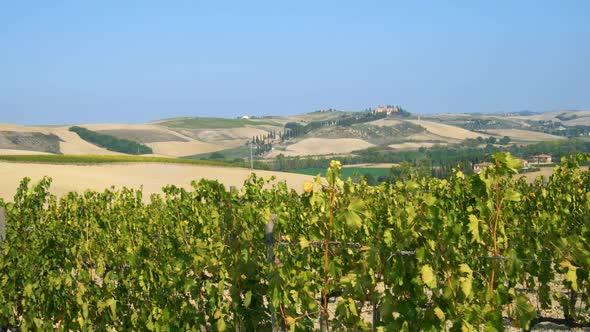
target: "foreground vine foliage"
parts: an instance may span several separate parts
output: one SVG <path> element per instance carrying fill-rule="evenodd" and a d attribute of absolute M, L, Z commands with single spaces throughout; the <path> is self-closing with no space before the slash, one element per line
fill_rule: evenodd
<path fill-rule="evenodd" d="M 169 185 L 146 205 L 140 191 L 129 190 L 77 193 L 58 198 L 49 193 L 51 180 L 46 178 L 31 187 L 29 178 L 23 180 L 12 203 L 0 202 L 6 209 L 6 240 L 0 244 L 0 327 L 17 327 L 23 330 L 60 330 L 243 331 L 270 330 L 273 325 L 280 330 L 328 330 L 429 331 L 503 331 L 507 325 L 528 328 L 541 309 L 559 306 L 570 322 L 587 323 L 590 298 L 590 173 L 579 168 L 579 163 L 590 159 L 587 155 L 564 159 L 545 183 L 541 178 L 531 184 L 516 176 L 519 161 L 508 154 L 495 154 L 493 166 L 472 177 L 457 171 L 449 180 L 411 176 L 406 181 L 374 187 L 340 180 L 341 164 L 334 160 L 325 177 L 305 184 L 301 194 L 289 190 L 286 184 L 251 176 L 239 192 L 227 192 L 222 184 L 212 181 L 193 182 L 191 191 Z M 265 241 L 265 230 L 270 219 L 274 220 L 273 242 Z"/>

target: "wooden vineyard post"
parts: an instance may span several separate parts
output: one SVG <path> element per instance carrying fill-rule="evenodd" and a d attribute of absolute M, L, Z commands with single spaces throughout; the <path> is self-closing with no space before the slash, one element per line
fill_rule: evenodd
<path fill-rule="evenodd" d="M 6 232 L 5 215 L 5 209 L 4 207 L 0 207 L 0 242 L 4 240 L 6 236 Z"/>
<path fill-rule="evenodd" d="M 325 315 L 326 314 L 322 311 L 320 314 L 320 322 L 319 320 L 320 326 L 320 332 L 327 332 L 327 321 Z"/>
<path fill-rule="evenodd" d="M 277 214 L 272 214 L 266 226 L 265 231 L 265 235 L 267 254 L 267 263 L 272 266 L 274 263 L 274 250 L 273 252 L 275 242 L 274 235 L 273 236 L 274 223 L 277 218 Z M 276 314 L 276 310 L 274 307 L 271 314 L 271 318 L 272 330 L 273 332 L 277 331 Z"/>
<path fill-rule="evenodd" d="M 380 315 L 378 305 L 376 301 L 374 304 L 373 302 L 373 309 L 372 320 L 373 322 L 372 327 L 372 331 L 377 331 L 377 327 L 376 326 L 377 324 L 380 320 Z"/>

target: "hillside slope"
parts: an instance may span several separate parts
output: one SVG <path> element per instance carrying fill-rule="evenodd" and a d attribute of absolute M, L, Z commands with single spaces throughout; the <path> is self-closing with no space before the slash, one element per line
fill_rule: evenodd
<path fill-rule="evenodd" d="M 42 127 L 36 126 L 22 126 L 6 124 L 0 124 L 0 154 L 51 153 L 57 153 L 79 155 L 120 155 L 121 153 L 113 152 L 90 143 L 80 138 L 76 133 L 69 131 L 69 126 Z M 82 127 L 119 138 L 132 140 L 140 143 L 144 142 L 153 149 L 153 154 L 172 157 L 178 157 L 221 150 L 233 145 L 242 144 L 245 139 L 224 144 L 208 143 L 159 126 L 151 125 L 105 124 L 83 124 Z M 46 147 L 52 144 L 49 138 L 43 140 L 43 135 L 57 137 L 54 150 Z M 38 140 L 37 144 L 28 144 L 26 138 L 35 136 Z M 16 137 L 22 143 L 18 144 L 7 139 L 8 134 L 11 138 Z"/>
<path fill-rule="evenodd" d="M 306 138 L 294 144 L 287 146 L 285 150 L 273 150 L 267 157 L 274 157 L 280 154 L 287 156 L 304 156 L 327 155 L 332 155 L 347 154 L 353 151 L 366 149 L 374 146 L 375 145 L 359 139 L 342 138 L 338 139 L 312 138 Z"/>
<path fill-rule="evenodd" d="M 444 137 L 449 139 L 456 140 L 474 139 L 478 137 L 486 137 L 485 134 L 478 133 L 464 129 L 459 127 L 448 125 L 441 123 L 431 121 L 419 120 L 408 120 L 412 123 L 420 126 L 425 128 L 429 132 L 437 136 Z"/>
<path fill-rule="evenodd" d="M 254 119 L 235 119 L 186 117 L 160 120 L 147 124 L 80 124 L 80 126 L 101 133 L 144 144 L 152 148 L 155 156 L 181 157 L 205 155 L 215 152 L 234 158 L 249 158 L 248 142 L 259 139 L 267 146 L 269 134 L 273 133 L 271 149 L 265 148 L 259 158 L 271 158 L 280 154 L 291 156 L 346 154 L 359 150 L 377 146 L 384 149 L 409 150 L 436 145 L 456 144 L 468 139 L 509 136 L 513 142 L 527 143 L 549 140 L 558 140 L 568 136 L 590 136 L 590 111 L 562 111 L 542 113 L 486 114 L 432 114 L 420 116 L 410 114 L 381 117 L 369 111 L 349 112 L 327 110 L 285 117 L 277 116 Z M 117 154 L 89 143 L 79 138 L 77 134 L 68 131 L 69 126 L 23 126 L 0 124 L 0 154 L 31 153 L 96 154 L 110 155 Z M 306 130 L 293 135 L 292 126 Z M 292 125 L 287 130 L 285 124 Z M 288 137 L 280 137 L 289 133 Z"/>
<path fill-rule="evenodd" d="M 566 139 L 565 137 L 548 134 L 544 133 L 525 130 L 515 129 L 494 129 L 492 130 L 487 130 L 486 132 L 493 135 L 498 136 L 506 136 L 510 137 L 513 141 L 535 142 L 540 141 L 549 141 Z"/>

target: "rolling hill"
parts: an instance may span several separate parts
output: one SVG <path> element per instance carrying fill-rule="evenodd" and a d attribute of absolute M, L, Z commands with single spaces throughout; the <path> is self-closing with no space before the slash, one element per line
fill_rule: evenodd
<path fill-rule="evenodd" d="M 239 119 L 187 117 L 158 120 L 147 124 L 80 124 L 79 126 L 103 134 L 144 144 L 153 150 L 153 155 L 170 157 L 209 156 L 215 152 L 235 158 L 249 157 L 248 141 L 257 140 L 259 145 L 271 145 L 256 158 L 272 158 L 282 154 L 286 156 L 307 156 L 349 154 L 355 151 L 374 147 L 395 150 L 409 150 L 447 144 L 459 144 L 468 139 L 495 137 L 500 138 L 507 136 L 515 143 L 528 144 L 541 141 L 564 139 L 568 135 L 587 135 L 590 130 L 590 111 L 565 111 L 541 113 L 487 114 L 438 114 L 419 116 L 376 115 L 367 111 L 359 112 L 349 112 L 331 110 L 314 112 L 287 117 L 273 116 L 261 118 Z M 0 154 L 31 154 L 35 153 L 93 155 L 115 155 L 119 154 L 97 146 L 83 140 L 75 133 L 68 131 L 69 126 L 23 126 L 0 123 Z M 298 134 L 286 129 L 286 124 L 294 124 L 289 128 L 305 128 Z"/>

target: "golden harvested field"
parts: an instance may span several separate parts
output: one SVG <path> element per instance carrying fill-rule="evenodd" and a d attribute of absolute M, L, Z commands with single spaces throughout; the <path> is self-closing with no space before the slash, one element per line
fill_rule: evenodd
<path fill-rule="evenodd" d="M 376 126 L 381 127 L 390 126 L 394 126 L 399 124 L 402 123 L 402 122 L 398 120 L 388 119 L 380 119 L 378 120 L 372 121 L 367 123 L 367 124 Z"/>
<path fill-rule="evenodd" d="M 390 148 L 398 150 L 414 150 L 418 149 L 422 147 L 429 148 L 435 145 L 446 145 L 446 143 L 442 143 L 422 142 L 403 142 L 405 143 L 401 143 L 393 144 L 389 145 Z"/>
<path fill-rule="evenodd" d="M 37 132 L 45 134 L 53 134 L 59 137 L 61 141 L 59 144 L 61 153 L 66 154 L 87 154 L 110 155 L 117 155 L 121 153 L 112 152 L 89 143 L 83 140 L 75 133 L 69 131 L 67 126 L 47 127 L 35 127 L 6 124 L 0 124 L 0 131 L 27 132 Z"/>
<path fill-rule="evenodd" d="M 224 149 L 222 146 L 193 140 L 186 142 L 162 142 L 146 143 L 145 145 L 151 147 L 154 152 L 154 154 L 171 157 L 181 157 L 200 154 L 205 153 L 218 151 Z"/>
<path fill-rule="evenodd" d="M 562 123 L 568 126 L 572 126 L 581 125 L 590 126 L 590 116 L 584 116 L 586 117 L 582 117 L 571 120 L 565 121 Z"/>
<path fill-rule="evenodd" d="M 246 141 L 250 140 L 255 136 L 260 136 L 268 134 L 268 130 L 258 127 L 250 127 L 246 126 L 244 127 L 216 129 L 178 129 L 177 131 L 185 136 L 199 141 L 216 144 L 230 144 L 232 148 L 246 143 Z"/>
<path fill-rule="evenodd" d="M 22 150 L 6 149 L 0 149 L 0 155 L 38 155 L 36 154 L 43 155 L 48 155 L 52 153 L 41 152 L 33 151 Z"/>
<path fill-rule="evenodd" d="M 187 136 L 181 133 L 156 125 L 100 124 L 82 124 L 81 127 L 96 131 L 117 131 L 133 133 L 134 131 L 151 132 L 154 137 L 178 137 L 178 141 L 153 142 L 146 144 L 152 148 L 155 155 L 174 157 L 186 156 L 216 151 L 241 145 L 248 138 L 266 132 L 259 129 L 249 128 L 239 128 L 215 131 L 205 131 L 199 134 L 201 139 Z M 80 155 L 121 155 L 121 153 L 113 152 L 84 141 L 75 133 L 69 131 L 69 126 L 38 127 L 6 124 L 0 124 L 0 131 L 27 132 L 37 132 L 45 134 L 54 134 L 60 138 L 59 148 L 61 153 L 65 154 Z M 0 154 L 7 154 L 11 151 L 0 151 Z M 223 137 L 219 141 L 215 141 L 219 136 Z"/>
<path fill-rule="evenodd" d="M 519 176 L 523 176 L 526 177 L 528 182 L 533 182 L 538 176 L 542 176 L 546 178 L 550 177 L 552 175 L 554 167 L 540 167 L 540 170 L 535 172 L 525 173 Z M 586 170 L 588 170 L 588 166 L 582 166 L 581 169 Z"/>
<path fill-rule="evenodd" d="M 562 114 L 571 115 L 575 115 L 582 118 L 590 116 L 590 111 L 567 111 L 561 110 L 563 111 L 557 111 L 547 112 L 540 114 L 525 116 L 513 116 L 509 118 L 539 121 L 546 121 L 548 120 L 561 121 L 556 117 Z"/>
<path fill-rule="evenodd" d="M 492 130 L 487 130 L 486 132 L 493 135 L 502 136 L 509 136 L 512 140 L 521 141 L 542 141 L 559 140 L 566 139 L 565 137 L 557 136 L 544 133 L 540 132 L 531 131 L 516 129 L 494 129 Z"/>
<path fill-rule="evenodd" d="M 51 192 L 59 196 L 71 191 L 83 192 L 88 189 L 101 191 L 113 185 L 119 188 L 123 187 L 136 188 L 143 187 L 144 199 L 149 201 L 149 195 L 153 193 L 161 193 L 161 188 L 169 184 L 173 184 L 180 187 L 189 188 L 191 180 L 198 180 L 202 178 L 217 180 L 227 186 L 235 186 L 240 188 L 245 180 L 250 174 L 249 169 L 190 165 L 154 163 L 104 164 L 97 165 L 44 164 L 0 162 L 0 198 L 11 201 L 20 182 L 25 177 L 30 177 L 35 183 L 45 176 L 53 178 Z M 289 187 L 301 192 L 304 180 L 313 180 L 312 176 L 288 173 L 255 170 L 256 174 L 261 177 L 275 176 L 279 180 L 286 180 Z"/>
<path fill-rule="evenodd" d="M 526 178 L 528 182 L 533 182 L 537 177 L 541 175 L 547 178 L 553 173 L 553 167 L 541 167 L 539 171 L 521 174 L 516 177 L 520 177 L 524 176 Z"/>
<path fill-rule="evenodd" d="M 123 155 L 120 153 L 111 151 L 97 146 L 86 141 L 82 139 L 75 133 L 69 131 L 67 127 L 63 127 L 65 128 L 56 129 L 51 132 L 59 137 L 63 141 L 60 144 L 60 151 L 62 154 L 79 155 L 87 154 L 100 155 Z"/>
<path fill-rule="evenodd" d="M 0 131 L 5 131 L 26 132 L 34 132 L 49 133 L 51 130 L 55 128 L 59 128 L 60 127 L 56 127 L 34 126 L 23 126 L 19 125 L 11 124 L 0 123 Z"/>
<path fill-rule="evenodd" d="M 457 143 L 461 141 L 461 140 L 452 139 L 445 137 L 443 137 L 439 136 L 427 131 L 423 131 L 425 132 L 416 133 L 405 137 L 406 140 L 414 142 L 430 142 L 435 143 L 433 142 L 450 143 Z"/>
<path fill-rule="evenodd" d="M 445 137 L 457 140 L 464 140 L 469 138 L 473 139 L 479 137 L 487 137 L 486 135 L 474 132 L 454 126 L 444 124 L 430 121 L 418 120 L 409 120 L 407 121 L 423 127 L 429 132 L 438 136 Z"/>
<path fill-rule="evenodd" d="M 274 157 L 280 154 L 287 156 L 302 156 L 313 155 L 346 154 L 358 150 L 366 149 L 375 145 L 360 139 L 344 138 L 333 139 L 315 138 L 308 138 L 294 144 L 287 146 L 286 151 L 279 150 L 275 150 L 270 153 L 268 157 Z"/>

